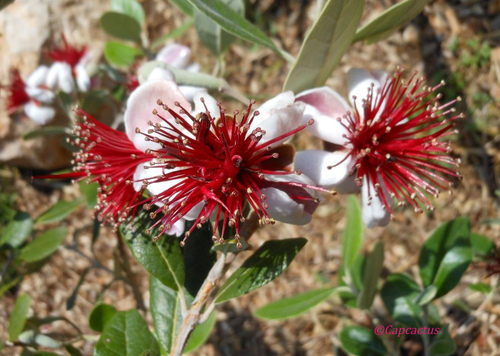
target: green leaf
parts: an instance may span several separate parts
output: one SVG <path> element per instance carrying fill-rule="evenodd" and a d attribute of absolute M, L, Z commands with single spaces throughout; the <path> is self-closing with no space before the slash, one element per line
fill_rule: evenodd
<path fill-rule="evenodd" d="M 140 25 L 135 18 L 129 16 L 121 13 L 115 12 L 107 12 L 102 15 L 100 21 L 101 25 L 104 30 L 109 34 L 120 39 L 125 40 L 133 41 L 140 44 L 141 42 L 141 29 Z"/>
<path fill-rule="evenodd" d="M 399 274 L 397 273 L 389 275 L 381 291 L 381 297 L 390 315 L 396 320 L 404 325 L 415 327 L 420 326 L 420 320 L 421 308 L 418 306 L 416 301 L 421 291 L 419 286 L 413 278 L 406 274 Z"/>
<path fill-rule="evenodd" d="M 417 302 L 419 306 L 423 306 L 429 303 L 434 299 L 438 291 L 435 285 L 430 285 L 417 296 L 416 301 Z"/>
<path fill-rule="evenodd" d="M 31 234 L 33 226 L 33 222 L 29 214 L 22 212 L 17 212 L 12 221 L 2 230 L 2 234 L 0 237 L 0 247 L 5 244 L 13 248 L 18 248 L 28 239 Z"/>
<path fill-rule="evenodd" d="M 483 294 L 487 294 L 491 292 L 492 291 L 492 287 L 484 283 L 478 282 L 480 283 L 471 284 L 467 287 L 473 291 L 479 292 Z"/>
<path fill-rule="evenodd" d="M 217 319 L 217 312 L 213 311 L 210 315 L 207 320 L 200 324 L 196 326 L 188 340 L 184 350 L 184 353 L 192 352 L 204 344 L 209 337 L 216 323 Z"/>
<path fill-rule="evenodd" d="M 177 291 L 183 287 L 185 277 L 183 256 L 177 239 L 171 236 L 165 234 L 161 236 L 158 242 L 152 242 L 153 237 L 158 235 L 158 230 L 150 228 L 153 223 L 145 211 L 141 211 L 135 218 L 131 229 L 129 223 L 122 224 L 120 227 L 120 232 L 127 243 L 134 256 L 144 267 L 148 272 L 170 288 Z M 148 229 L 151 229 L 151 236 L 146 233 Z"/>
<path fill-rule="evenodd" d="M 330 297 L 337 288 L 333 287 L 328 288 L 324 288 L 313 290 L 293 296 L 289 298 L 285 298 L 268 304 L 256 310 L 253 314 L 260 318 L 275 320 L 280 320 L 300 315 L 311 309 L 323 301 Z"/>
<path fill-rule="evenodd" d="M 97 89 L 86 93 L 82 101 L 82 106 L 81 104 L 82 109 L 88 113 L 88 114 L 95 115 L 99 114 L 99 110 L 106 104 L 113 105 L 112 102 L 109 91 L 105 89 Z"/>
<path fill-rule="evenodd" d="M 137 48 L 118 42 L 110 41 L 106 43 L 104 51 L 104 55 L 107 61 L 111 64 L 118 67 L 129 67 L 135 62 L 135 57 L 140 55 L 142 52 Z"/>
<path fill-rule="evenodd" d="M 422 12 L 428 0 L 404 0 L 394 5 L 386 10 L 379 16 L 365 25 L 357 31 L 353 41 L 354 42 L 365 40 L 369 43 L 373 43 L 381 40 L 387 37 Z"/>
<path fill-rule="evenodd" d="M 378 241 L 370 253 L 367 257 L 363 272 L 363 283 L 357 300 L 357 304 L 360 309 L 370 309 L 376 294 L 378 281 L 383 268 L 384 258 L 384 243 Z"/>
<path fill-rule="evenodd" d="M 169 32 L 157 39 L 152 43 L 151 47 L 153 50 L 157 49 L 163 45 L 166 41 L 170 40 L 174 40 L 178 38 L 184 34 L 192 27 L 194 23 L 194 19 L 193 18 L 189 18 L 180 26 Z"/>
<path fill-rule="evenodd" d="M 150 278 L 150 306 L 155 328 L 155 331 L 158 338 L 163 349 L 169 354 L 183 321 L 181 302 L 182 294 L 177 292 L 161 283 L 158 279 L 151 275 Z"/>
<path fill-rule="evenodd" d="M 59 342 L 48 336 L 43 334 L 36 334 L 35 337 L 34 341 L 37 345 L 50 348 L 59 348 L 62 346 Z"/>
<path fill-rule="evenodd" d="M 27 294 L 23 294 L 17 298 L 15 303 L 14 308 L 10 316 L 9 327 L 8 325 L 9 340 L 12 342 L 16 340 L 24 329 L 27 317 L 31 302 L 31 297 Z"/>
<path fill-rule="evenodd" d="M 69 344 L 65 344 L 64 347 L 70 356 L 82 356 L 82 354 L 80 350 L 73 346 Z"/>
<path fill-rule="evenodd" d="M 97 196 L 99 185 L 97 182 L 94 182 L 90 183 L 86 181 L 82 181 L 79 183 L 79 187 L 81 192 L 84 196 L 86 205 L 88 208 L 93 209 L 97 204 Z"/>
<path fill-rule="evenodd" d="M 451 337 L 448 330 L 448 326 L 440 328 L 439 332 L 435 338 L 430 346 L 429 351 L 430 356 L 445 356 L 454 354 L 456 350 L 456 346 L 454 341 Z"/>
<path fill-rule="evenodd" d="M 83 197 L 72 201 L 61 201 L 57 203 L 39 216 L 36 221 L 37 224 L 46 224 L 60 221 L 64 219 L 68 216 L 85 202 L 85 200 Z"/>
<path fill-rule="evenodd" d="M 496 250 L 496 246 L 492 240 L 480 234 L 472 233 L 471 236 L 471 243 L 473 250 L 473 256 L 476 258 L 481 259 L 492 256 Z"/>
<path fill-rule="evenodd" d="M 347 352 L 360 356 L 381 355 L 386 355 L 387 351 L 382 341 L 376 336 L 372 330 L 365 327 L 354 326 L 344 327 L 340 333 L 340 340 L 342 348 Z"/>
<path fill-rule="evenodd" d="M 91 329 L 98 332 L 102 332 L 107 324 L 112 318 L 116 313 L 117 311 L 115 307 L 111 305 L 103 303 L 99 303 L 94 306 L 89 315 L 89 325 Z"/>
<path fill-rule="evenodd" d="M 363 224 L 361 216 L 361 209 L 358 198 L 353 195 L 349 195 L 348 199 L 347 214 L 346 212 L 347 221 L 342 241 L 342 245 L 343 267 L 347 270 L 352 266 L 358 254 L 363 242 Z"/>
<path fill-rule="evenodd" d="M 193 16 L 194 10 L 194 8 L 188 0 L 170 0 L 170 2 L 177 6 L 181 11 L 187 15 L 192 16 Z"/>
<path fill-rule="evenodd" d="M 111 0 L 111 8 L 113 11 L 127 15 L 135 19 L 139 24 L 143 24 L 145 19 L 145 14 L 143 9 L 141 5 L 135 0 Z"/>
<path fill-rule="evenodd" d="M 304 238 L 290 238 L 292 239 L 273 240 L 267 241 L 238 268 L 227 280 L 216 295 L 215 303 L 219 303 L 245 294 L 268 283 L 276 278 L 286 269 L 293 259 L 308 241 Z"/>
<path fill-rule="evenodd" d="M 426 241 L 421 251 L 419 260 L 420 274 L 424 287 L 434 284 L 438 290 L 435 298 L 443 296 L 457 285 L 461 277 L 468 267 L 472 258 L 472 250 L 470 242 L 470 226 L 469 221 L 466 217 L 461 217 L 443 224 L 438 227 Z"/>
<path fill-rule="evenodd" d="M 24 135 L 23 138 L 24 140 L 28 140 L 43 136 L 45 137 L 71 133 L 69 129 L 65 127 L 57 126 L 45 126 L 30 132 Z"/>
<path fill-rule="evenodd" d="M 66 306 L 66 310 L 70 310 L 74 307 L 78 293 L 80 287 L 84 281 L 86 276 L 88 273 L 92 268 L 93 267 L 87 267 L 80 275 L 79 280 L 72 293 L 68 299 L 67 298 Z"/>
<path fill-rule="evenodd" d="M 72 100 L 71 96 L 63 91 L 59 91 L 58 95 L 61 106 L 68 117 L 72 116 L 71 115 L 72 104 Z M 68 134 L 72 132 L 68 130 Z"/>
<path fill-rule="evenodd" d="M 158 343 L 149 330 L 148 326 L 136 309 L 122 312 L 117 312 L 106 325 L 100 338 L 95 347 L 94 356 L 114 356 L 118 355 L 123 356 L 137 356 L 146 354 L 150 356 L 159 356 L 160 354 Z"/>
<path fill-rule="evenodd" d="M 291 56 L 287 53 L 281 50 L 258 28 L 245 19 L 223 2 L 220 0 L 188 0 L 192 5 L 228 32 L 247 41 L 267 47 L 281 55 L 288 60 L 292 60 Z"/>
<path fill-rule="evenodd" d="M 363 12 L 364 4 L 364 0 L 329 0 L 325 5 L 318 19 L 309 33 L 303 43 L 297 60 L 289 73 L 284 86 L 284 90 L 291 90 L 297 93 L 308 89 L 322 86 L 340 62 L 344 54 L 350 46 L 355 34 Z"/>
<path fill-rule="evenodd" d="M 46 231 L 40 235 L 35 238 L 32 242 L 24 247 L 21 251 L 19 258 L 29 263 L 39 261 L 49 256 L 55 252 L 59 247 L 66 237 L 67 233 L 67 229 L 63 227 L 58 227 L 53 229 Z"/>
<path fill-rule="evenodd" d="M 225 31 L 211 19 L 202 12 L 196 9 L 194 15 L 196 31 L 203 44 L 212 51 L 215 55 L 219 55 L 225 52 L 236 39 L 233 35 Z M 244 17 L 245 11 L 245 5 L 243 0 L 220 0 L 225 4 L 241 16 Z"/>

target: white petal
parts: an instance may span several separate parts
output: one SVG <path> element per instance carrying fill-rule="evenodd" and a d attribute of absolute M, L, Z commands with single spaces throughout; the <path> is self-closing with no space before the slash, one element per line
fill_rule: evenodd
<path fill-rule="evenodd" d="M 205 104 L 212 117 L 218 119 L 220 116 L 220 110 L 217 105 L 217 101 L 210 95 L 206 92 L 198 92 L 194 97 L 193 101 L 195 106 L 193 113 L 195 115 L 202 112 L 206 112 Z M 205 105 L 200 101 L 203 97 Z"/>
<path fill-rule="evenodd" d="M 53 108 L 45 106 L 39 106 L 34 103 L 30 102 L 24 106 L 24 110 L 27 116 L 33 121 L 40 125 L 44 125 L 48 123 L 53 119 L 55 115 L 55 111 Z"/>
<path fill-rule="evenodd" d="M 179 237 L 184 234 L 185 228 L 185 226 L 186 220 L 182 218 L 172 225 L 172 228 L 166 231 L 167 235 L 174 235 L 177 237 Z"/>
<path fill-rule="evenodd" d="M 133 142 L 137 149 L 144 151 L 149 148 L 157 149 L 160 146 L 151 141 L 144 141 L 144 135 L 135 133 L 137 127 L 143 132 L 147 132 L 150 127 L 148 121 L 155 123 L 163 120 L 152 114 L 154 109 L 157 109 L 165 119 L 173 118 L 170 114 L 157 106 L 158 99 L 160 99 L 168 106 L 177 111 L 180 109 L 173 104 L 177 102 L 188 111 L 191 111 L 191 105 L 182 94 L 174 81 L 166 80 L 154 80 L 156 81 L 146 82 L 133 91 L 127 102 L 127 108 L 124 115 L 125 128 L 129 139 Z"/>
<path fill-rule="evenodd" d="M 353 96 L 357 96 L 357 103 L 358 109 L 361 109 L 362 100 L 367 98 L 368 90 L 373 83 L 374 92 L 375 96 L 383 86 L 387 78 L 387 76 L 384 72 L 380 71 L 371 72 L 364 69 L 354 68 L 350 69 L 347 75 L 348 96 L 352 105 L 354 105 Z"/>
<path fill-rule="evenodd" d="M 187 71 L 194 72 L 199 72 L 200 70 L 200 65 L 197 63 L 193 63 L 191 64 L 185 68 Z"/>
<path fill-rule="evenodd" d="M 28 95 L 33 99 L 40 102 L 45 103 L 52 103 L 54 99 L 55 96 L 53 92 L 49 90 L 36 87 L 26 87 L 25 90 Z"/>
<path fill-rule="evenodd" d="M 192 102 L 193 101 L 195 96 L 198 92 L 207 93 L 207 92 L 206 88 L 201 87 L 187 86 L 179 86 L 179 89 L 188 101 Z"/>
<path fill-rule="evenodd" d="M 59 72 L 61 69 L 62 65 L 63 64 L 59 62 L 55 62 L 50 68 L 47 74 L 46 81 L 47 88 L 48 87 L 52 89 L 56 89 L 58 85 Z"/>
<path fill-rule="evenodd" d="M 157 67 L 150 72 L 150 73 L 147 79 L 148 83 L 149 81 L 160 80 L 166 80 L 175 81 L 175 79 L 173 73 L 169 70 L 163 68 Z"/>
<path fill-rule="evenodd" d="M 176 68 L 182 69 L 186 67 L 188 63 L 191 51 L 188 47 L 175 43 L 171 44 L 167 45 L 157 54 L 156 59 L 157 61 L 161 61 L 170 65 Z"/>
<path fill-rule="evenodd" d="M 359 187 L 354 182 L 355 174 L 349 174 L 355 161 L 350 157 L 345 159 L 348 152 L 345 150 L 333 152 L 314 150 L 298 151 L 295 156 L 295 169 L 299 170 L 313 181 L 317 185 L 329 189 L 333 189 L 339 193 L 344 194 L 354 193 L 359 191 Z M 328 170 L 328 166 L 336 166 Z"/>
<path fill-rule="evenodd" d="M 80 91 L 85 92 L 89 90 L 91 82 L 90 83 L 90 78 L 85 67 L 82 65 L 77 65 L 75 68 L 77 85 Z"/>
<path fill-rule="evenodd" d="M 388 209 L 384 208 L 382 200 L 380 199 L 375 190 L 375 188 L 372 184 L 368 184 L 366 177 L 363 180 L 363 184 L 361 188 L 362 212 L 362 217 L 364 222 L 367 227 L 372 228 L 376 226 L 385 226 L 389 223 L 390 219 L 390 215 Z M 383 186 L 384 193 L 389 203 L 391 203 L 391 200 Z"/>
<path fill-rule="evenodd" d="M 62 63 L 58 73 L 58 80 L 57 84 L 59 89 L 69 94 L 73 92 L 75 88 L 75 82 L 73 77 L 72 70 L 70 65 L 66 63 Z"/>
<path fill-rule="evenodd" d="M 261 122 L 266 120 L 277 110 L 291 106 L 294 104 L 295 99 L 294 95 L 292 91 L 288 91 L 279 94 L 271 99 L 262 104 L 257 110 L 260 114 L 253 119 L 252 129 L 253 128 L 260 126 Z"/>
<path fill-rule="evenodd" d="M 30 75 L 26 81 L 26 85 L 29 87 L 38 87 L 46 84 L 47 75 L 49 70 L 47 66 L 41 65 L 43 66 L 40 66 Z"/>
<path fill-rule="evenodd" d="M 300 204 L 289 196 L 285 190 L 270 187 L 262 189 L 262 193 L 266 195 L 266 199 L 265 201 L 268 205 L 267 212 L 274 220 L 296 225 L 303 225 L 309 223 L 317 203 L 312 200 L 309 201 L 308 208 L 304 204 Z M 303 174 L 301 175 L 294 175 L 275 176 L 277 175 L 266 175 L 266 179 L 275 182 L 298 182 L 310 185 L 314 184 L 310 179 Z M 318 195 L 316 191 L 307 188 L 305 189 L 312 199 L 318 198 Z"/>

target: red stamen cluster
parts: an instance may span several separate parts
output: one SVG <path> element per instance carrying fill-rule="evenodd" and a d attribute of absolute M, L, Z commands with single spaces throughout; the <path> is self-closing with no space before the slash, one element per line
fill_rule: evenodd
<path fill-rule="evenodd" d="M 319 189 L 297 182 L 272 182 L 265 179 L 267 174 L 277 175 L 294 174 L 278 163 L 279 153 L 271 145 L 292 135 L 308 126 L 304 125 L 264 143 L 260 143 L 266 132 L 258 128 L 250 132 L 250 126 L 258 111 L 251 115 L 252 101 L 238 123 L 237 119 L 238 111 L 233 112 L 233 116 L 226 115 L 225 110 L 218 104 L 221 113 L 220 118 L 214 118 L 207 109 L 195 117 L 176 102 L 179 112 L 174 111 L 159 100 L 158 104 L 173 117 L 165 118 L 156 109 L 152 112 L 162 120 L 158 124 L 148 123 L 151 127 L 147 132 L 135 131 L 144 134 L 146 141 L 158 142 L 158 149 L 146 151 L 155 156 L 155 160 L 145 167 L 159 172 L 155 177 L 141 180 L 144 187 L 157 183 L 180 179 L 178 183 L 150 199 L 143 207 L 147 210 L 152 210 L 151 217 L 156 217 L 160 212 L 164 214 L 153 227 L 159 225 L 160 235 L 169 229 L 199 203 L 203 203 L 203 207 L 190 230 L 186 232 L 182 245 L 195 228 L 214 217 L 216 222 L 223 221 L 219 242 L 223 243 L 224 229 L 228 226 L 236 228 L 235 238 L 240 246 L 239 224 L 245 220 L 242 212 L 247 201 L 258 215 L 262 224 L 270 224 L 275 222 L 267 212 L 266 196 L 262 192 L 262 188 L 273 187 L 285 191 L 291 198 L 305 205 L 306 209 L 311 204 L 318 204 L 304 188 Z M 213 241 L 217 241 L 216 232 L 218 227 L 215 223 Z"/>
<path fill-rule="evenodd" d="M 387 81 L 379 93 L 375 95 L 373 87 L 369 88 L 367 99 L 362 100 L 361 113 L 356 105 L 353 113 L 349 112 L 338 120 L 348 130 L 346 146 L 351 150 L 346 158 L 352 156 L 355 161 L 352 174 L 357 170 L 356 181 L 360 186 L 365 177 L 390 213 L 391 209 L 384 190 L 401 205 L 408 203 L 413 206 L 416 212 L 422 213 L 421 205 L 432 211 L 433 206 L 425 193 L 433 194 L 436 198 L 441 190 L 448 190 L 454 185 L 449 179 L 462 177 L 452 167 L 460 167 L 460 160 L 448 156 L 452 151 L 449 142 L 439 140 L 455 133 L 456 119 L 463 118 L 462 114 L 446 117 L 449 113 L 454 113 L 455 109 L 449 107 L 461 99 L 459 98 L 443 105 L 439 104 L 441 93 L 430 99 L 429 95 L 442 86 L 443 82 L 434 87 L 423 86 L 424 78 L 417 79 L 415 72 L 407 83 L 402 78 L 403 69 L 399 69 L 393 77 Z"/>
<path fill-rule="evenodd" d="M 80 48 L 72 46 L 68 43 L 64 35 L 62 35 L 63 42 L 65 47 L 57 47 L 48 52 L 49 57 L 53 60 L 57 62 L 64 62 L 70 65 L 73 70 L 75 67 L 83 57 L 87 50 L 86 45 Z"/>
<path fill-rule="evenodd" d="M 7 88 L 8 92 L 7 103 L 7 109 L 9 114 L 10 114 L 19 109 L 23 105 L 27 103 L 31 100 L 25 89 L 26 85 L 20 75 L 19 70 L 13 70 L 11 73 L 11 79 L 10 84 Z"/>
<path fill-rule="evenodd" d="M 68 141 L 74 146 L 80 148 L 80 152 L 74 153 L 75 158 L 72 162 L 74 166 L 74 172 L 66 174 L 42 176 L 36 178 L 54 178 L 58 179 L 71 178 L 78 181 L 89 178 L 88 183 L 98 182 L 100 186 L 98 190 L 98 205 L 96 209 L 97 216 L 100 221 L 111 221 L 115 228 L 124 221 L 132 210 L 132 216 L 134 216 L 138 202 L 142 199 L 143 191 L 136 192 L 132 184 L 133 176 L 137 166 L 154 158 L 137 149 L 125 134 L 113 129 L 99 122 L 91 117 L 82 110 L 76 111 L 82 120 L 74 123 L 73 135 L 77 138 Z"/>

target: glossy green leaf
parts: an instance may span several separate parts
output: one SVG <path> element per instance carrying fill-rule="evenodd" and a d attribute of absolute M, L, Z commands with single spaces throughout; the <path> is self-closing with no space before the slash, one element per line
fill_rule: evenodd
<path fill-rule="evenodd" d="M 267 47 L 279 54 L 283 56 L 288 60 L 292 59 L 290 55 L 278 48 L 261 30 L 241 16 L 220 0 L 188 0 L 192 5 L 228 32 L 247 41 Z"/>
<path fill-rule="evenodd" d="M 348 200 L 347 212 L 346 215 L 347 221 L 342 241 L 342 249 L 343 265 L 347 270 L 352 266 L 358 254 L 363 242 L 363 224 L 361 216 L 361 209 L 358 198 L 353 195 L 349 195 Z"/>
<path fill-rule="evenodd" d="M 63 227 L 57 227 L 49 230 L 36 237 L 32 242 L 27 245 L 22 249 L 19 257 L 20 259 L 30 263 L 42 260 L 56 252 L 59 247 L 65 239 L 67 234 L 67 229 Z"/>
<path fill-rule="evenodd" d="M 350 326 L 342 329 L 340 333 L 340 340 L 342 348 L 347 352 L 361 356 L 386 355 L 387 351 L 382 341 L 375 335 L 373 330 L 365 327 L 354 326 Z"/>
<path fill-rule="evenodd" d="M 31 234 L 33 226 L 33 222 L 29 214 L 22 212 L 17 212 L 13 219 L 9 223 L 1 232 L 0 241 L 0 247 L 5 244 L 13 248 L 18 248 L 28 239 Z"/>
<path fill-rule="evenodd" d="M 265 319 L 278 320 L 294 317 L 303 314 L 331 296 L 337 288 L 331 287 L 329 288 L 324 288 L 313 290 L 293 296 L 289 298 L 284 298 L 266 305 L 256 310 L 254 313 L 257 317 Z"/>
<path fill-rule="evenodd" d="M 47 224 L 60 221 L 64 219 L 68 216 L 85 202 L 85 200 L 83 197 L 72 201 L 60 201 L 40 215 L 35 222 L 38 224 Z"/>
<path fill-rule="evenodd" d="M 268 283 L 276 278 L 286 269 L 293 259 L 308 241 L 304 238 L 292 238 L 287 239 L 267 241 L 244 262 L 227 280 L 216 295 L 215 303 L 219 303 L 245 294 Z"/>
<path fill-rule="evenodd" d="M 104 55 L 107 61 L 111 64 L 118 67 L 130 67 L 134 63 L 136 56 L 139 56 L 142 52 L 137 48 L 118 42 L 110 41 L 106 43 L 104 50 Z"/>
<path fill-rule="evenodd" d="M 473 284 L 471 284 L 468 286 L 471 290 L 482 293 L 483 294 L 487 294 L 491 292 L 492 291 L 492 287 L 491 286 L 481 282 Z"/>
<path fill-rule="evenodd" d="M 45 126 L 30 132 L 24 135 L 23 138 L 24 140 L 28 140 L 40 137 L 54 136 L 64 134 L 70 134 L 71 132 L 68 128 L 59 126 Z"/>
<path fill-rule="evenodd" d="M 184 349 L 184 353 L 188 353 L 193 351 L 202 346 L 206 342 L 210 335 L 216 323 L 217 319 L 217 312 L 213 311 L 207 319 L 207 320 L 200 324 L 196 326 L 188 340 L 188 341 Z"/>
<path fill-rule="evenodd" d="M 404 325 L 407 325 L 413 327 L 418 327 L 420 323 L 421 308 L 417 305 L 417 299 L 421 291 L 419 286 L 413 278 L 406 274 L 401 274 L 398 273 L 389 275 L 381 291 L 381 297 L 390 315 L 396 320 Z"/>
<path fill-rule="evenodd" d="M 357 304 L 360 309 L 369 309 L 371 306 L 377 292 L 378 281 L 383 268 L 384 258 L 384 244 L 379 241 L 368 255 L 365 264 L 363 271 L 363 280 L 361 289 L 357 300 Z"/>
<path fill-rule="evenodd" d="M 369 43 L 373 43 L 382 40 L 410 21 L 422 12 L 428 0 L 404 0 L 394 5 L 386 10 L 376 18 L 365 25 L 356 32 L 353 42 L 364 40 Z"/>
<path fill-rule="evenodd" d="M 419 260 L 420 274 L 424 287 L 434 284 L 438 290 L 436 296 L 438 298 L 444 295 L 456 286 L 463 274 L 467 270 L 472 258 L 472 250 L 470 240 L 470 227 L 469 220 L 463 216 L 454 220 L 445 223 L 439 226 L 426 241 L 421 251 Z"/>
<path fill-rule="evenodd" d="M 155 328 L 155 331 L 158 338 L 163 349 L 169 353 L 178 333 L 183 321 L 181 302 L 182 294 L 166 286 L 153 276 L 150 276 L 150 306 Z"/>
<path fill-rule="evenodd" d="M 437 293 L 438 290 L 436 286 L 432 285 L 430 285 L 417 296 L 416 301 L 418 305 L 422 306 L 426 305 L 432 301 L 435 297 Z"/>
<path fill-rule="evenodd" d="M 454 341 L 451 337 L 448 330 L 448 326 L 440 327 L 439 333 L 435 337 L 435 338 L 430 346 L 429 351 L 430 356 L 446 356 L 455 354 L 456 349 L 456 345 Z"/>
<path fill-rule="evenodd" d="M 133 41 L 140 44 L 141 42 L 141 28 L 139 22 L 134 18 L 128 15 L 116 12 L 107 12 L 102 15 L 100 21 L 101 25 L 104 30 L 109 34 L 119 39 Z"/>
<path fill-rule="evenodd" d="M 9 339 L 12 342 L 17 339 L 24 329 L 26 323 L 27 317 L 31 302 L 31 297 L 27 294 L 23 294 L 17 298 L 15 303 L 14 308 L 10 316 L 9 325 L 8 327 Z"/>
<path fill-rule="evenodd" d="M 159 346 L 155 338 L 151 333 L 148 326 L 136 309 L 121 312 L 117 312 L 106 325 L 100 338 L 95 347 L 94 356 L 137 356 L 141 355 L 160 356 Z"/>
<path fill-rule="evenodd" d="M 297 93 L 309 89 L 322 86 L 340 62 L 344 54 L 350 46 L 355 34 L 363 12 L 364 4 L 364 0 L 328 0 L 316 22 L 304 41 L 301 48 L 298 58 L 289 73 L 284 86 L 284 90 L 291 90 Z"/>
<path fill-rule="evenodd" d="M 194 8 L 188 0 L 168 0 L 172 3 L 178 7 L 181 11 L 187 15 L 192 16 L 193 16 L 194 12 Z"/>
<path fill-rule="evenodd" d="M 86 206 L 91 209 L 92 209 L 96 206 L 98 202 L 97 200 L 97 196 L 99 185 L 97 182 L 90 183 L 84 180 L 79 183 L 79 188 L 85 199 Z"/>
<path fill-rule="evenodd" d="M 473 250 L 473 256 L 478 259 L 483 259 L 483 258 L 492 256 L 496 250 L 496 246 L 492 240 L 482 235 L 475 233 L 471 233 L 471 243 Z"/>
<path fill-rule="evenodd" d="M 111 8 L 113 11 L 127 15 L 135 19 L 139 24 L 143 24 L 145 19 L 145 14 L 143 9 L 141 5 L 135 0 L 111 0 Z"/>
<path fill-rule="evenodd" d="M 92 268 L 93 267 L 87 267 L 80 275 L 78 282 L 69 298 L 67 299 L 66 306 L 66 310 L 70 310 L 74 307 L 78 293 L 80 287 L 84 281 L 86 276 L 88 273 Z"/>
<path fill-rule="evenodd" d="M 89 325 L 91 329 L 98 332 L 102 332 L 107 324 L 112 318 L 116 313 L 117 311 L 115 307 L 111 305 L 103 303 L 99 303 L 94 306 L 89 315 Z"/>
<path fill-rule="evenodd" d="M 235 40 L 235 36 L 225 31 L 216 23 L 202 12 L 196 9 L 194 14 L 195 26 L 198 36 L 204 45 L 212 51 L 216 56 L 224 53 Z M 219 0 L 243 17 L 245 13 L 245 5 L 243 0 Z"/>

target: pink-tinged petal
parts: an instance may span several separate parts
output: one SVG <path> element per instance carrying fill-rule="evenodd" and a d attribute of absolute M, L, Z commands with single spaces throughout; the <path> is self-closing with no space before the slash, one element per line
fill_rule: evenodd
<path fill-rule="evenodd" d="M 297 200 L 292 199 L 288 193 L 284 190 L 271 187 L 262 189 L 262 193 L 267 197 L 265 201 L 268 206 L 266 210 L 269 215 L 275 220 L 296 225 L 303 225 L 310 222 L 314 211 L 318 204 L 318 201 L 308 200 L 308 205 L 302 204 Z M 310 185 L 314 185 L 313 181 L 304 175 L 266 175 L 266 180 L 277 182 L 297 182 Z M 316 191 L 305 188 L 306 191 L 312 199 L 318 199 L 318 195 Z"/>
<path fill-rule="evenodd" d="M 372 228 L 376 226 L 386 226 L 390 221 L 390 214 L 388 210 L 384 206 L 382 201 L 375 191 L 375 187 L 370 183 L 368 183 L 366 177 L 364 177 L 363 182 L 361 189 L 362 211 L 362 217 L 364 222 L 367 227 Z M 387 199 L 390 203 L 391 200 L 387 193 L 385 189 L 383 189 L 385 193 Z"/>
<path fill-rule="evenodd" d="M 179 237 L 184 234 L 185 228 L 185 226 L 186 220 L 182 218 L 177 221 L 177 222 L 173 224 L 171 229 L 167 230 L 166 233 L 167 235 Z"/>
<path fill-rule="evenodd" d="M 160 118 L 152 113 L 155 108 L 166 119 L 173 119 L 169 113 L 158 106 L 157 102 L 159 99 L 166 105 L 172 108 L 176 108 L 174 103 L 177 102 L 187 111 L 191 112 L 191 105 L 182 94 L 175 82 L 168 80 L 154 80 L 156 81 L 146 82 L 133 91 L 127 102 L 127 108 L 125 112 L 124 119 L 126 132 L 129 139 L 133 142 L 137 149 L 144 151 L 149 148 L 157 149 L 159 146 L 153 142 L 144 140 L 144 135 L 136 133 L 136 128 L 140 128 L 141 132 L 146 132 L 151 127 L 147 124 L 150 120 L 153 124 L 159 122 L 163 122 Z"/>
<path fill-rule="evenodd" d="M 28 95 L 33 99 L 40 102 L 45 103 L 52 103 L 55 97 L 54 93 L 53 92 L 49 90 L 36 87 L 26 87 L 25 90 Z"/>
<path fill-rule="evenodd" d="M 27 116 L 33 121 L 40 125 L 44 125 L 48 123 L 53 119 L 55 115 L 55 111 L 53 108 L 45 106 L 39 106 L 36 104 L 30 102 L 24 106 L 24 110 Z"/>
<path fill-rule="evenodd" d="M 195 106 L 193 113 L 195 115 L 202 112 L 206 112 L 205 105 L 212 117 L 217 119 L 220 118 L 220 110 L 215 99 L 210 95 L 206 92 L 199 92 L 195 94 L 193 101 Z M 202 97 L 204 100 L 204 105 L 200 100 Z"/>
<path fill-rule="evenodd" d="M 387 75 L 384 71 L 379 71 L 371 72 L 364 69 L 354 68 L 349 70 L 347 77 L 348 97 L 352 105 L 354 105 L 353 96 L 357 96 L 357 102 L 358 110 L 361 110 L 362 100 L 367 98 L 368 93 L 368 89 L 373 85 L 374 93 L 377 94 L 384 84 L 387 79 Z"/>
<path fill-rule="evenodd" d="M 325 141 L 339 145 L 343 145 L 346 141 L 343 135 L 347 135 L 347 130 L 336 119 L 342 116 L 351 109 L 348 104 L 338 93 L 327 87 L 322 87 L 309 90 L 301 93 L 296 97 L 296 101 L 306 103 L 303 121 L 305 123 L 314 118 L 314 124 L 307 127 L 307 131 L 313 135 Z"/>
<path fill-rule="evenodd" d="M 176 68 L 183 69 L 187 66 L 190 57 L 191 51 L 188 47 L 175 43 L 167 45 L 156 55 L 156 60 L 166 63 Z"/>
<path fill-rule="evenodd" d="M 37 68 L 28 78 L 26 82 L 27 87 L 37 87 L 45 85 L 49 69 L 47 66 L 42 65 Z"/>
<path fill-rule="evenodd" d="M 77 65 L 75 68 L 76 76 L 76 80 L 79 90 L 83 92 L 87 92 L 90 88 L 91 83 L 90 78 L 86 69 L 83 65 Z"/>
<path fill-rule="evenodd" d="M 187 86 L 179 86 L 179 90 L 180 90 L 187 100 L 191 102 L 194 101 L 195 95 L 200 92 L 204 93 L 208 93 L 207 92 L 206 88 L 201 87 Z"/>
<path fill-rule="evenodd" d="M 294 95 L 292 91 L 288 91 L 279 94 L 271 99 L 262 104 L 257 110 L 259 113 L 259 115 L 255 117 L 253 123 L 252 128 L 260 126 L 262 122 L 266 120 L 276 111 L 293 105 L 295 100 Z"/>
<path fill-rule="evenodd" d="M 341 151 L 331 152 L 316 150 L 298 151 L 295 156 L 295 169 L 299 170 L 313 181 L 317 185 L 327 189 L 333 189 L 337 192 L 343 194 L 348 194 L 358 192 L 360 188 L 354 183 L 355 175 L 350 174 L 354 161 L 351 157 L 345 158 L 349 151 L 343 150 Z M 335 166 L 330 169 L 327 168 L 330 166 Z"/>
<path fill-rule="evenodd" d="M 147 81 L 147 82 L 157 80 L 166 80 L 175 81 L 175 78 L 173 74 L 170 70 L 165 69 L 163 68 L 157 67 L 152 70 L 148 76 Z"/>

